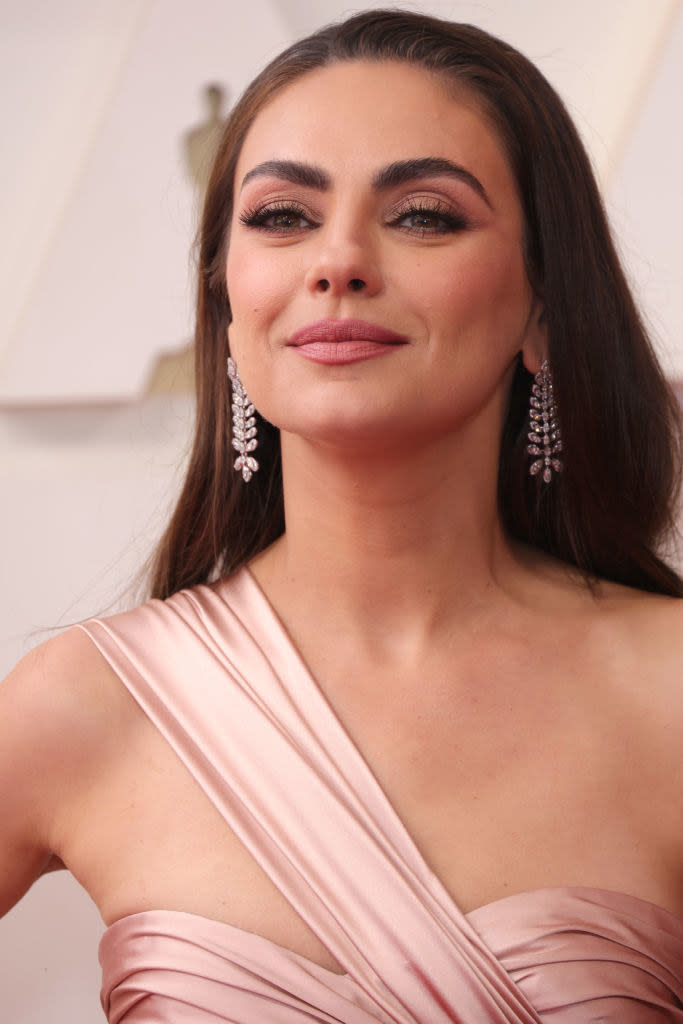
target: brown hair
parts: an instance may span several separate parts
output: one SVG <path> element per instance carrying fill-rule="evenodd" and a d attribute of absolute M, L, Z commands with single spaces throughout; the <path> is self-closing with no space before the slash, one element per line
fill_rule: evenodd
<path fill-rule="evenodd" d="M 498 129 L 517 181 L 525 220 L 525 256 L 529 281 L 544 303 L 549 349 L 564 445 L 564 473 L 547 485 L 528 475 L 526 412 L 531 378 L 519 361 L 514 375 L 501 442 L 498 507 L 507 532 L 578 567 L 585 575 L 603 577 L 643 589 L 681 596 L 683 584 L 657 553 L 656 546 L 672 527 L 674 504 L 678 491 L 680 443 L 677 404 L 656 361 L 618 260 L 588 157 L 562 101 L 536 67 L 515 49 L 478 28 L 402 11 L 368 11 L 323 29 L 290 47 L 268 65 L 243 94 L 229 118 L 208 188 L 200 231 L 196 350 L 197 417 L 195 438 L 184 487 L 154 560 L 151 593 L 160 597 L 238 568 L 283 533 L 284 517 L 278 430 L 259 418 L 259 471 L 247 485 L 233 469 L 226 367 L 230 311 L 225 272 L 236 163 L 247 131 L 259 112 L 274 94 L 307 72 L 342 60 L 403 61 L 422 67 L 474 92 Z"/>

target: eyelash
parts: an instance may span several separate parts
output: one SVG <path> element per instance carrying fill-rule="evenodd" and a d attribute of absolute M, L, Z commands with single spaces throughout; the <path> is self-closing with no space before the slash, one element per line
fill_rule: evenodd
<path fill-rule="evenodd" d="M 314 227 L 318 226 L 316 222 L 311 220 L 310 216 L 303 206 L 291 201 L 281 201 L 267 204 L 247 210 L 239 216 L 240 222 L 247 227 L 255 228 L 277 234 L 286 234 L 295 229 L 268 225 L 267 222 L 271 217 L 288 215 L 292 218 L 306 220 Z"/>
<path fill-rule="evenodd" d="M 409 234 L 421 237 L 443 235 L 465 230 L 469 227 L 468 221 L 462 214 L 454 212 L 449 206 L 440 200 L 417 200 L 410 202 L 393 216 L 388 224 Z M 294 201 L 282 201 L 255 207 L 247 210 L 240 215 L 239 221 L 247 227 L 278 235 L 287 235 L 301 228 L 297 226 L 277 226 L 267 222 L 272 218 L 279 216 L 287 216 L 293 220 L 306 220 L 309 227 L 318 227 L 319 223 L 312 219 L 304 207 Z M 422 228 L 402 226 L 401 222 L 409 217 L 433 217 L 440 222 L 439 226 L 431 228 Z"/>
<path fill-rule="evenodd" d="M 469 225 L 467 219 L 460 213 L 454 211 L 447 204 L 440 200 L 414 200 L 396 214 L 392 220 L 391 225 L 411 234 L 416 234 L 421 237 L 428 235 L 443 235 L 465 230 Z M 441 226 L 430 229 L 401 227 L 401 222 L 410 217 L 421 217 L 429 216 L 441 222 Z"/>

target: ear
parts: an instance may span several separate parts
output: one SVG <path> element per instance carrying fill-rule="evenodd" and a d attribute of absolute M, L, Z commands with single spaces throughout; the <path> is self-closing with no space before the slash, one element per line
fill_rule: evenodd
<path fill-rule="evenodd" d="M 547 326 L 545 316 L 545 307 L 539 298 L 534 298 L 531 309 L 524 340 L 521 351 L 524 365 L 527 370 L 534 375 L 538 373 L 544 360 L 548 358 Z"/>

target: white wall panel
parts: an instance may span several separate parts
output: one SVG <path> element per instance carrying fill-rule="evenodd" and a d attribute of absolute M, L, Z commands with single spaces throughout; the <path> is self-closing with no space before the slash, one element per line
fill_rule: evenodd
<path fill-rule="evenodd" d="M 613 186 L 609 191 L 610 208 L 627 265 L 668 374 L 679 381 L 683 379 L 683 192 L 681 186 L 681 170 L 683 166 L 683 133 L 681 129 L 681 100 L 683 96 L 683 5 L 679 10 L 663 49 L 649 88 L 634 118 L 621 161 L 615 172 Z"/>
<path fill-rule="evenodd" d="M 276 8 L 265 0 L 253 0 L 247 5 L 210 0 L 155 0 L 137 26 L 138 32 L 119 75 L 118 86 L 104 112 L 81 169 L 76 170 L 58 231 L 52 234 L 0 369 L 0 402 L 128 399 L 141 394 L 159 352 L 179 347 L 188 339 L 193 295 L 187 255 L 195 228 L 195 195 L 184 165 L 183 134 L 203 117 L 202 91 L 207 82 L 220 81 L 233 95 L 241 90 L 261 64 L 288 41 Z M 49 36 L 53 28 L 50 20 L 41 29 Z M 78 43 L 89 46 L 87 35 Z"/>
<path fill-rule="evenodd" d="M 152 0 L 36 0 L 3 0 L 0 16 L 0 110 L 3 138 L 3 159 L 0 163 L 0 223 L 4 240 L 0 252 L 0 358 L 14 333 L 20 316 L 30 299 L 31 287 L 45 257 L 45 253 L 61 223 L 106 106 L 115 91 L 128 50 Z"/>

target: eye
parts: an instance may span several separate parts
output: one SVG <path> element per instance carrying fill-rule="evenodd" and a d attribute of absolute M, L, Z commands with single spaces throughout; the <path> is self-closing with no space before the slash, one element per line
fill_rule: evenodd
<path fill-rule="evenodd" d="M 461 231 L 468 227 L 468 222 L 462 214 L 458 213 L 439 200 L 427 202 L 419 201 L 404 207 L 391 220 L 392 225 L 404 231 L 421 236 L 432 235 L 441 235 Z"/>
<path fill-rule="evenodd" d="M 298 204 L 290 202 L 269 203 L 246 211 L 240 215 L 240 222 L 246 226 L 275 234 L 285 234 L 292 233 L 317 226 L 306 210 Z"/>

